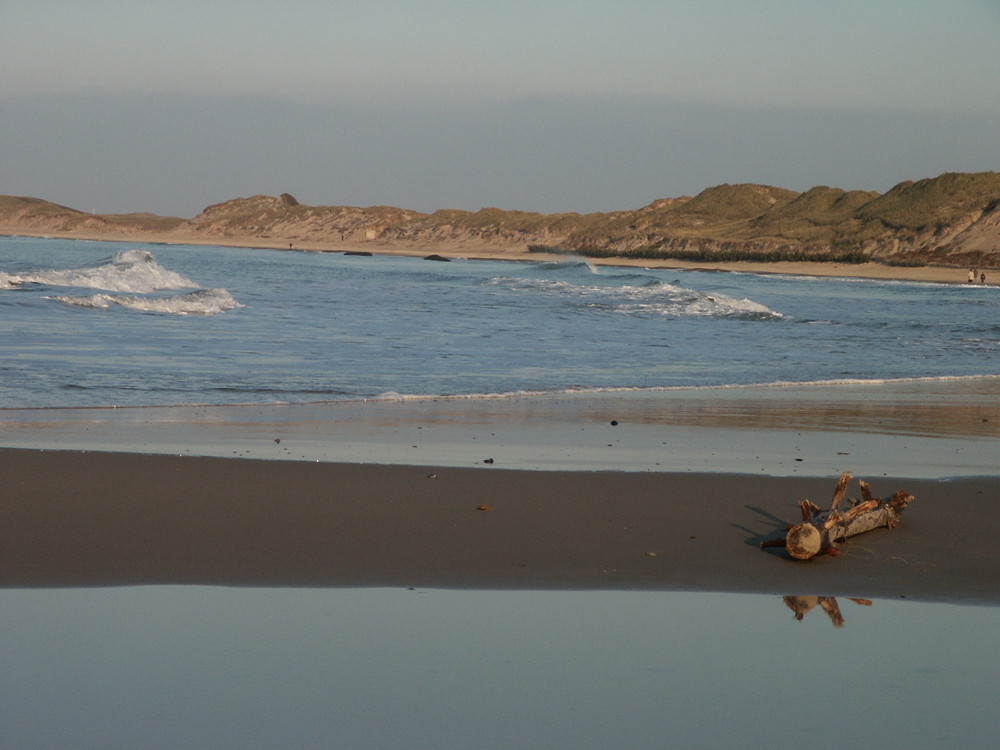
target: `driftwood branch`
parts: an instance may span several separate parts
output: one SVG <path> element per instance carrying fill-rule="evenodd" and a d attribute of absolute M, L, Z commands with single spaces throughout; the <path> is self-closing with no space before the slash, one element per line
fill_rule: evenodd
<path fill-rule="evenodd" d="M 847 487 L 852 477 L 851 472 L 844 472 L 839 478 L 829 509 L 824 511 L 808 499 L 801 502 L 802 523 L 789 526 L 785 538 L 761 542 L 761 547 L 785 547 L 791 556 L 804 561 L 820 554 L 838 554 L 840 545 L 849 537 L 880 527 L 894 528 L 898 523 L 898 516 L 914 498 L 903 490 L 888 498 L 874 499 L 867 483 L 859 480 L 862 499 L 848 499 L 850 507 L 845 511 L 841 510 Z"/>

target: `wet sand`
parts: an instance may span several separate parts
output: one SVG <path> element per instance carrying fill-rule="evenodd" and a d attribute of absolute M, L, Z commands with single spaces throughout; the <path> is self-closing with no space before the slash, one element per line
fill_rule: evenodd
<path fill-rule="evenodd" d="M 953 380 L 542 396 L 488 400 L 440 399 L 261 406 L 3 410 L 0 416 L 0 459 L 5 485 L 0 497 L 0 587 L 201 584 L 244 586 L 373 586 L 502 589 L 603 589 L 696 590 L 1000 603 L 1000 516 L 994 510 L 1000 495 L 1000 377 Z M 841 555 L 801 563 L 758 545 L 798 519 L 801 499 L 828 504 L 838 474 L 847 469 L 869 482 L 878 497 L 905 490 L 916 496 L 897 530 L 876 530 L 850 540 Z"/>
<path fill-rule="evenodd" d="M 5 447 L 159 453 L 282 460 L 473 467 L 491 458 L 493 468 L 549 470 L 741 473 L 781 476 L 835 477 L 847 469 L 865 477 L 898 476 L 933 479 L 1000 475 L 1000 377 L 933 380 L 589 392 L 488 397 L 351 400 L 298 404 L 97 408 L 0 409 L 0 444 Z"/>
<path fill-rule="evenodd" d="M 825 506 L 833 490 L 832 478 L 599 471 L 530 471 L 481 467 L 392 466 L 86 452 L 3 449 L 0 454 L 6 484 L 0 500 L 0 587 L 62 587 L 158 584 L 556 589 L 691 590 L 814 594 L 1000 604 L 1000 556 L 995 543 L 1000 527 L 995 505 L 1000 493 L 1000 477 L 942 480 L 870 478 L 877 496 L 903 489 L 917 496 L 895 531 L 877 530 L 851 540 L 840 556 L 798 563 L 780 551 L 760 550 L 759 541 L 782 534 L 784 522 L 797 519 L 797 502 L 807 497 Z"/>

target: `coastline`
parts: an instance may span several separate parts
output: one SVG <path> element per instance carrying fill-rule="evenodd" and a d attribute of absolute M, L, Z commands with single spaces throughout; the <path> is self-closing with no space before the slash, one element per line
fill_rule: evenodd
<path fill-rule="evenodd" d="M 183 584 L 241 586 L 532 589 L 680 590 L 890 598 L 1000 605 L 993 501 L 1000 493 L 996 456 L 1000 447 L 1000 378 L 987 376 L 924 381 L 756 386 L 732 389 L 538 395 L 491 399 L 376 400 L 316 404 L 0 410 L 0 457 L 9 478 L 0 502 L 0 587 L 78 587 Z M 757 546 L 797 518 L 801 499 L 827 504 L 837 473 L 851 469 L 881 496 L 903 489 L 917 497 L 896 531 L 878 530 L 852 541 L 839 557 L 799 563 Z M 545 260 L 536 254 L 515 253 L 501 260 Z M 734 263 L 721 270 L 760 272 Z M 152 242 L 148 235 L 119 241 Z"/>
<path fill-rule="evenodd" d="M 801 594 L 1000 605 L 1000 552 L 993 543 L 1000 527 L 993 505 L 999 495 L 997 379 L 965 381 L 715 393 L 635 394 L 477 401 L 358 402 L 320 405 L 8 410 L 0 415 L 4 446 L 0 458 L 8 480 L 0 500 L 0 588 L 86 587 L 167 584 L 266 587 L 370 587 L 508 590 L 645 590 Z M 779 550 L 760 550 L 760 541 L 780 537 L 805 498 L 825 507 L 843 469 L 869 482 L 876 497 L 903 490 L 916 496 L 895 530 L 878 529 L 849 540 L 840 555 L 798 563 Z M 943 407 L 914 412 L 911 406 L 929 401 Z M 850 419 L 843 428 L 827 421 L 835 413 Z M 847 496 L 860 495 L 853 482 Z"/>
<path fill-rule="evenodd" d="M 702 262 L 667 259 L 604 258 L 598 259 L 586 258 L 587 262 L 597 266 L 615 266 L 674 269 L 695 271 L 852 278 L 956 284 L 967 283 L 968 268 L 939 266 L 890 266 L 877 263 L 852 264 L 821 262 Z M 369 252 L 373 254 L 419 257 L 434 253 L 447 257 L 474 260 L 560 262 L 576 256 L 550 253 L 534 253 L 519 247 L 497 247 L 485 243 L 475 246 L 456 243 L 443 243 L 424 246 L 392 245 L 375 241 L 356 243 L 312 241 L 294 242 L 293 251 L 331 252 Z M 79 232 L 48 233 L 7 227 L 0 230 L 0 235 L 90 241 L 231 247 L 289 251 L 288 243 L 258 238 L 208 238 L 175 233 L 110 234 Z M 989 274 L 988 285 L 996 284 Z"/>

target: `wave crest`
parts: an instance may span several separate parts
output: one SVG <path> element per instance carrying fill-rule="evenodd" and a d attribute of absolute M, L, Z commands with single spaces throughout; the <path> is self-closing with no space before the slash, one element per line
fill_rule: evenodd
<path fill-rule="evenodd" d="M 678 317 L 697 316 L 759 320 L 774 320 L 783 318 L 782 314 L 750 299 L 738 299 L 719 293 L 709 293 L 657 281 L 641 275 L 631 274 L 631 280 L 639 280 L 641 284 L 611 285 L 581 284 L 563 280 L 504 277 L 495 277 L 486 283 L 522 290 L 579 297 L 588 308 L 603 308 L 610 313 L 656 317 Z"/>
<path fill-rule="evenodd" d="M 115 254 L 96 263 L 78 268 L 38 270 L 15 274 L 0 272 L 0 283 L 10 288 L 28 284 L 98 289 L 111 292 L 146 294 L 162 290 L 197 288 L 198 284 L 184 276 L 160 265 L 150 251 L 139 249 L 130 249 Z"/>
<path fill-rule="evenodd" d="M 56 301 L 75 306 L 97 309 L 107 309 L 113 306 L 118 306 L 143 312 L 171 314 L 176 315 L 212 315 L 243 306 L 225 289 L 204 289 L 184 294 L 163 297 L 124 295 L 117 295 L 102 293 L 91 295 L 68 295 L 52 297 Z"/>
<path fill-rule="evenodd" d="M 125 308 L 142 312 L 176 315 L 212 315 L 243 306 L 224 288 L 205 289 L 184 275 L 160 265 L 152 253 L 143 249 L 129 249 L 88 265 L 63 269 L 42 269 L 19 273 L 0 272 L 0 288 L 16 289 L 26 285 L 101 290 L 94 294 L 69 294 L 51 295 L 44 298 L 78 307 L 94 309 Z M 182 294 L 164 295 L 166 290 L 194 290 Z"/>

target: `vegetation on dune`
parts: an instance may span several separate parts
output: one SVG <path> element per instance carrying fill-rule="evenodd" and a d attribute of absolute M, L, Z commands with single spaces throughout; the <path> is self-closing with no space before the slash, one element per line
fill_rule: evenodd
<path fill-rule="evenodd" d="M 986 172 L 982 173 L 946 173 L 936 178 L 898 184 L 885 194 L 873 200 L 858 211 L 858 218 L 863 221 L 877 221 L 889 228 L 914 232 L 926 230 L 942 230 L 971 212 L 995 210 L 1000 200 L 1000 173 Z"/>
<path fill-rule="evenodd" d="M 804 193 L 753 185 L 724 185 L 708 189 L 694 198 L 658 202 L 638 211 L 610 215 L 566 237 L 560 244 L 546 249 L 596 257 L 625 257 L 703 261 L 808 261 L 857 263 L 875 260 L 896 265 L 921 265 L 929 262 L 985 265 L 1000 264 L 1000 173 L 948 174 L 915 183 L 901 183 L 884 195 L 871 191 L 846 191 L 819 185 Z M 541 251 L 544 243 L 538 243 L 532 250 Z"/>
<path fill-rule="evenodd" d="M 34 203 L 52 207 L 56 207 L 57 205 L 40 199 L 27 197 L 7 195 L 0 195 L 0 210 L 5 213 Z"/>
<path fill-rule="evenodd" d="M 1000 172 L 947 173 L 935 178 L 900 183 L 885 193 L 818 186 L 802 193 L 767 185 L 726 184 L 708 188 L 694 197 L 664 198 L 636 210 L 586 214 L 570 213 L 546 214 L 487 207 L 474 211 L 443 209 L 428 214 L 387 206 L 307 206 L 286 192 L 277 197 L 258 195 L 212 205 L 189 221 L 149 214 L 93 215 L 31 197 L 0 196 L 0 226 L 50 231 L 171 232 L 189 236 L 266 238 L 278 241 L 370 242 L 427 247 L 449 242 L 456 246 L 517 248 L 597 257 L 668 258 L 693 261 L 808 261 L 858 263 L 873 260 L 900 265 L 941 264 L 1000 265 Z"/>
<path fill-rule="evenodd" d="M 47 227 L 57 231 L 70 231 L 84 226 L 97 229 L 103 228 L 108 232 L 129 231 L 148 232 L 171 231 L 183 223 L 183 219 L 172 217 L 164 217 L 149 213 L 115 214 L 92 214 L 36 198 L 15 196 L 0 196 L 0 223 L 15 223 L 28 227 L 34 226 Z"/>
<path fill-rule="evenodd" d="M 55 215 L 78 216 L 85 216 L 84 212 L 36 198 L 17 196 L 0 196 L 0 214 L 5 216 L 15 213 L 33 216 L 51 216 Z"/>
<path fill-rule="evenodd" d="M 549 214 L 507 210 L 490 207 L 473 212 L 456 209 L 444 209 L 425 216 L 421 222 L 425 227 L 439 227 L 448 226 L 461 230 L 479 231 L 496 229 L 512 234 L 529 234 L 543 232 L 564 234 L 581 226 L 587 221 L 586 217 L 573 213 Z"/>
<path fill-rule="evenodd" d="M 753 219 L 779 206 L 783 206 L 797 197 L 798 193 L 780 188 L 749 184 L 733 185 L 726 184 L 705 190 L 691 200 L 677 206 L 673 210 L 674 215 L 696 217 L 715 222 L 729 222 Z"/>
<path fill-rule="evenodd" d="M 791 247 L 761 248 L 722 245 L 717 247 L 688 246 L 674 247 L 664 245 L 658 246 L 645 246 L 624 252 L 615 252 L 600 248 L 561 249 L 540 245 L 529 246 L 529 253 L 555 253 L 597 258 L 623 257 L 647 260 L 679 260 L 703 263 L 722 262 L 828 262 L 854 264 L 870 262 L 871 258 L 861 251 L 807 250 Z"/>
<path fill-rule="evenodd" d="M 102 215 L 101 218 L 111 225 L 117 226 L 127 231 L 168 232 L 183 224 L 186 220 L 175 217 L 165 217 L 150 213 L 143 212 L 117 215 Z"/>
<path fill-rule="evenodd" d="M 853 221 L 858 210 L 879 196 L 878 192 L 854 191 L 850 192 L 823 186 L 813 188 L 790 201 L 756 217 L 752 223 L 753 231 L 762 236 L 797 240 L 804 242 L 832 242 L 840 229 Z"/>

